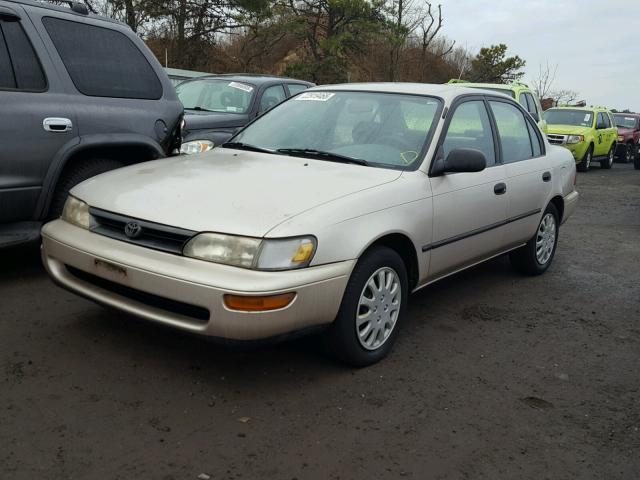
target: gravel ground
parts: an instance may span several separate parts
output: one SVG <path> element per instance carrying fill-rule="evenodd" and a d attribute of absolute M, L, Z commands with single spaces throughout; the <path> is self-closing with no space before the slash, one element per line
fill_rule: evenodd
<path fill-rule="evenodd" d="M 410 316 L 390 358 L 375 366 L 359 370 L 346 369 L 324 358 L 310 339 L 251 349 L 222 347 L 102 308 L 55 287 L 46 277 L 33 247 L 0 251 L 0 478 L 5 479 L 232 479 L 338 479 L 367 478 L 466 479 L 639 479 L 640 471 L 640 171 L 617 163 L 611 171 L 595 169 L 577 178 L 582 198 L 577 212 L 560 231 L 560 243 L 553 266 L 543 277 L 527 278 L 516 275 L 503 257 L 428 287 L 411 297 Z"/>

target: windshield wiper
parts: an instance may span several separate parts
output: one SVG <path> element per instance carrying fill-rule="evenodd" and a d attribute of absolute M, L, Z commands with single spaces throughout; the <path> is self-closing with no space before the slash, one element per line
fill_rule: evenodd
<path fill-rule="evenodd" d="M 196 106 L 192 107 L 185 107 L 185 109 L 190 110 L 199 111 L 210 112 L 214 112 L 214 110 L 210 110 L 199 106 Z"/>
<path fill-rule="evenodd" d="M 331 152 L 305 148 L 281 148 L 276 150 L 276 152 L 295 156 L 308 157 L 317 159 L 345 163 L 349 163 L 366 166 L 370 164 L 366 161 L 361 159 L 338 154 Z"/>
<path fill-rule="evenodd" d="M 241 142 L 227 142 L 220 145 L 224 148 L 227 148 L 243 150 L 272 154 L 277 153 L 272 150 L 267 149 L 252 145 Z"/>

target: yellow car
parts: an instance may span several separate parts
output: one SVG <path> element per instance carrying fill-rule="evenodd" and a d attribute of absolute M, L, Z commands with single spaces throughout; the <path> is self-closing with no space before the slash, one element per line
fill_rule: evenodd
<path fill-rule="evenodd" d="M 519 103 L 534 119 L 543 133 L 547 134 L 547 123 L 544 118 L 540 100 L 533 90 L 526 84 L 519 82 L 514 82 L 507 84 L 473 83 L 463 80 L 453 79 L 448 82 L 450 84 L 457 84 L 469 88 L 475 88 L 500 92 L 509 95 Z"/>
<path fill-rule="evenodd" d="M 612 169 L 617 141 L 617 131 L 616 124 L 610 111 L 603 107 L 555 107 L 544 112 L 548 127 L 547 136 L 550 143 L 563 146 L 571 151 L 577 164 L 577 170 L 586 172 L 594 161 L 599 161 L 602 169 Z"/>

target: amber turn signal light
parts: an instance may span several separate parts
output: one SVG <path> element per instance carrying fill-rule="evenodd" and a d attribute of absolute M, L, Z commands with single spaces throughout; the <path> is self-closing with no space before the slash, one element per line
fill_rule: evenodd
<path fill-rule="evenodd" d="M 266 296 L 247 296 L 227 294 L 224 295 L 224 303 L 227 308 L 231 310 L 256 312 L 259 311 L 267 311 L 281 309 L 289 305 L 294 300 L 296 293 L 289 293 Z"/>

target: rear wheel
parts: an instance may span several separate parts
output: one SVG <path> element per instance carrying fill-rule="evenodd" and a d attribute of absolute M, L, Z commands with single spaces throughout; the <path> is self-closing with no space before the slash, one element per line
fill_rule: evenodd
<path fill-rule="evenodd" d="M 636 170 L 640 170 L 640 153 L 639 151 L 634 160 L 634 167 Z"/>
<path fill-rule="evenodd" d="M 65 202 L 70 190 L 75 186 L 85 180 L 102 173 L 119 168 L 123 166 L 121 162 L 111 159 L 92 158 L 76 162 L 63 172 L 57 184 L 47 217 L 47 221 L 57 218 L 61 215 Z"/>
<path fill-rule="evenodd" d="M 611 169 L 613 165 L 614 161 L 614 156 L 615 146 L 612 146 L 609 151 L 607 155 L 606 159 L 600 161 L 601 168 L 604 169 Z"/>
<path fill-rule="evenodd" d="M 593 153 L 593 145 L 590 145 L 587 150 L 581 162 L 577 164 L 577 170 L 581 172 L 587 172 L 589 169 L 591 164 Z"/>
<path fill-rule="evenodd" d="M 543 214 L 536 232 L 526 245 L 510 253 L 510 259 L 513 266 L 516 270 L 527 275 L 539 275 L 545 272 L 549 267 L 554 257 L 556 249 L 559 230 L 559 214 L 555 206 L 551 202 L 547 207 Z"/>
<path fill-rule="evenodd" d="M 363 367 L 380 361 L 390 352 L 406 312 L 409 286 L 406 268 L 402 259 L 395 251 L 386 247 L 374 247 L 359 260 L 348 282 L 337 317 L 325 333 L 324 339 L 327 350 L 340 360 L 352 366 Z"/>

